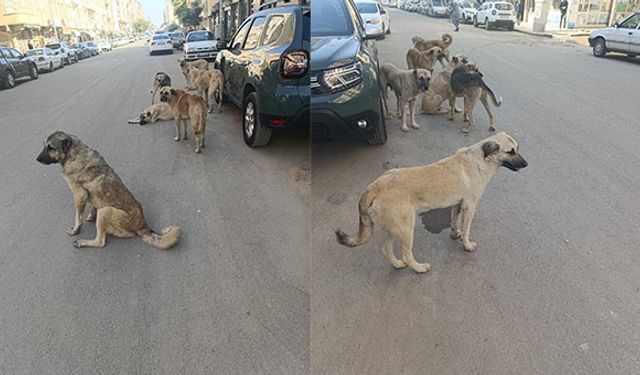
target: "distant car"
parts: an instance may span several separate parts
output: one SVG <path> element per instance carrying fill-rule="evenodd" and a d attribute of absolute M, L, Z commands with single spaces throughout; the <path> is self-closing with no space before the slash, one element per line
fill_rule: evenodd
<path fill-rule="evenodd" d="M 188 33 L 183 48 L 186 60 L 207 59 L 215 59 L 218 53 L 218 49 L 217 46 L 218 42 L 214 37 L 212 32 L 204 30 L 194 31 Z"/>
<path fill-rule="evenodd" d="M 383 31 L 383 35 L 382 38 L 384 38 L 384 34 L 389 34 L 391 30 L 390 25 L 390 17 L 388 12 L 383 6 L 379 4 L 377 0 L 358 0 L 354 2 L 361 16 L 367 24 L 380 25 Z"/>
<path fill-rule="evenodd" d="M 97 45 L 95 42 L 91 41 L 86 41 L 88 42 L 84 42 L 86 47 L 86 48 L 90 50 L 92 56 L 96 56 L 99 54 L 99 50 Z"/>
<path fill-rule="evenodd" d="M 510 2 L 501 2 L 487 1 L 480 6 L 474 19 L 474 27 L 478 27 L 482 23 L 487 31 L 492 27 L 505 27 L 512 32 L 517 21 L 515 8 Z"/>
<path fill-rule="evenodd" d="M 54 51 L 48 48 L 35 48 L 25 52 L 25 56 L 35 62 L 39 71 L 46 71 L 51 72 L 59 68 L 65 67 L 59 54 L 56 55 Z"/>
<path fill-rule="evenodd" d="M 62 59 L 65 65 L 68 65 L 72 63 L 77 62 L 77 56 L 72 48 L 65 42 L 58 43 L 48 43 L 45 47 L 49 48 L 55 52 L 58 52 Z"/>
<path fill-rule="evenodd" d="M 104 52 L 111 51 L 113 47 L 111 43 L 108 41 L 102 41 L 98 43 L 98 48 L 101 53 Z"/>
<path fill-rule="evenodd" d="M 466 0 L 460 3 L 460 7 L 461 21 L 464 23 L 473 23 L 474 18 L 477 13 L 477 4 L 473 1 Z"/>
<path fill-rule="evenodd" d="M 85 44 L 81 42 L 82 43 L 75 44 L 71 46 L 76 52 L 78 59 L 82 60 L 91 57 L 91 51 L 87 48 Z"/>
<path fill-rule="evenodd" d="M 619 23 L 616 23 L 611 27 L 601 29 L 593 30 L 588 40 L 593 49 L 594 56 L 599 57 L 604 57 L 609 52 L 614 52 L 626 54 L 632 58 L 640 54 L 640 11 L 630 15 Z"/>
<path fill-rule="evenodd" d="M 176 49 L 182 49 L 184 45 L 185 41 L 185 36 L 183 32 L 180 31 L 170 32 L 169 34 L 171 38 L 173 46 Z"/>
<path fill-rule="evenodd" d="M 15 87 L 17 79 L 28 77 L 32 79 L 38 79 L 38 69 L 36 63 L 32 60 L 13 48 L 5 47 L 0 47 L 0 80 L 5 88 L 11 88 Z"/>
<path fill-rule="evenodd" d="M 158 52 L 173 53 L 173 47 L 171 41 L 171 39 L 168 34 L 164 33 L 165 34 L 155 34 L 149 44 L 149 56 L 153 55 Z"/>
<path fill-rule="evenodd" d="M 449 11 L 447 6 L 444 0 L 427 0 L 427 15 L 433 17 L 447 17 Z"/>

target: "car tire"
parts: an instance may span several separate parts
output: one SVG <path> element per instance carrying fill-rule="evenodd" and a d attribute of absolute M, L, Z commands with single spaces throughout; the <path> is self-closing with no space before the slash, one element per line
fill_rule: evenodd
<path fill-rule="evenodd" d="M 508 27 L 508 31 L 513 31 L 514 29 L 514 24 L 510 24 Z"/>
<path fill-rule="evenodd" d="M 9 71 L 7 71 L 6 79 L 4 83 L 4 87 L 8 89 L 13 88 L 16 86 L 15 76 L 13 72 Z"/>
<path fill-rule="evenodd" d="M 370 137 L 367 141 L 369 145 L 381 145 L 386 143 L 387 139 L 387 133 L 386 124 L 383 112 L 382 100 L 383 99 L 379 98 L 379 107 L 380 121 L 378 125 L 375 129 L 371 138 Z"/>
<path fill-rule="evenodd" d="M 485 25 L 485 30 L 488 30 L 486 31 L 490 30 L 490 24 L 488 18 L 485 18 L 485 22 L 484 27 Z"/>
<path fill-rule="evenodd" d="M 637 56 L 636 54 L 627 54 L 628 57 L 633 58 Z"/>
<path fill-rule="evenodd" d="M 391 32 L 390 23 L 387 29 L 386 34 L 390 34 Z"/>
<path fill-rule="evenodd" d="M 605 40 L 602 38 L 598 38 L 594 41 L 593 52 L 594 56 L 598 57 L 602 57 L 606 56 L 607 51 L 606 48 Z"/>
<path fill-rule="evenodd" d="M 38 79 L 39 75 L 39 73 L 36 65 L 34 64 L 30 66 L 30 70 L 29 75 L 32 80 L 34 80 Z"/>
<path fill-rule="evenodd" d="M 272 129 L 262 125 L 260 120 L 257 96 L 255 92 L 250 92 L 244 100 L 242 120 L 242 132 L 245 143 L 250 147 L 260 147 L 268 144 L 271 136 Z"/>
<path fill-rule="evenodd" d="M 53 72 L 55 69 L 53 62 L 50 62 L 48 72 Z"/>
<path fill-rule="evenodd" d="M 477 17 L 474 17 L 473 21 L 473 25 L 476 29 L 478 26 L 478 24 Z"/>

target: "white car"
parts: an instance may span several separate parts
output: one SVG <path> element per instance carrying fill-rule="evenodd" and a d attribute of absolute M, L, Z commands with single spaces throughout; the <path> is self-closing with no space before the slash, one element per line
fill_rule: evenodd
<path fill-rule="evenodd" d="M 55 54 L 55 52 L 49 48 L 35 48 L 25 52 L 25 56 L 35 62 L 39 71 L 46 71 L 51 72 L 59 68 L 63 68 L 64 66 L 62 59 L 60 54 Z"/>
<path fill-rule="evenodd" d="M 472 23 L 477 13 L 477 4 L 473 1 L 465 0 L 460 3 L 460 7 L 461 21 L 465 23 Z"/>
<path fill-rule="evenodd" d="M 489 1 L 482 4 L 478 10 L 476 15 L 474 18 L 474 26 L 478 27 L 479 24 L 483 24 L 486 30 L 488 30 L 492 27 L 505 27 L 512 32 L 517 21 L 516 16 L 516 11 L 513 5 L 508 2 L 497 2 Z"/>
<path fill-rule="evenodd" d="M 389 34 L 391 30 L 390 25 L 390 17 L 388 11 L 375 0 L 357 0 L 355 4 L 360 14 L 364 21 L 368 24 L 375 25 L 380 27 L 384 33 L 382 37 L 383 39 L 385 34 Z"/>
<path fill-rule="evenodd" d="M 149 44 L 149 52 L 150 56 L 158 52 L 163 52 L 173 54 L 173 47 L 170 36 L 166 33 L 162 34 L 157 34 L 153 36 Z"/>
<path fill-rule="evenodd" d="M 64 64 L 69 65 L 73 63 L 78 61 L 74 50 L 65 42 L 58 43 L 48 43 L 45 47 L 50 49 L 54 51 L 54 53 L 57 52 L 62 59 Z"/>
<path fill-rule="evenodd" d="M 215 59 L 218 53 L 218 41 L 214 38 L 214 34 L 210 31 L 204 30 L 200 30 L 196 31 L 188 32 L 183 48 L 186 60 L 206 59 L 210 60 Z"/>
<path fill-rule="evenodd" d="M 100 53 L 106 52 L 107 51 L 111 51 L 113 47 L 109 41 L 101 41 L 98 45 L 98 49 Z"/>
<path fill-rule="evenodd" d="M 597 57 L 604 57 L 609 52 L 617 52 L 626 54 L 632 58 L 640 54 L 640 11 L 632 14 L 619 23 L 617 23 L 612 27 L 594 30 L 589 37 L 589 43 L 593 48 L 593 54 Z"/>
<path fill-rule="evenodd" d="M 434 17 L 448 17 L 449 9 L 444 0 L 427 0 L 427 6 L 426 15 Z"/>

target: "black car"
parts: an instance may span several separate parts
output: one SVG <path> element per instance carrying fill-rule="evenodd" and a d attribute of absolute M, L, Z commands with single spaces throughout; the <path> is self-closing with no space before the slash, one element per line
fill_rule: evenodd
<path fill-rule="evenodd" d="M 7 47 L 0 47 L 0 80 L 4 88 L 13 88 L 16 84 L 16 80 L 27 77 L 34 79 L 38 79 L 38 71 L 36 63 L 15 49 Z"/>

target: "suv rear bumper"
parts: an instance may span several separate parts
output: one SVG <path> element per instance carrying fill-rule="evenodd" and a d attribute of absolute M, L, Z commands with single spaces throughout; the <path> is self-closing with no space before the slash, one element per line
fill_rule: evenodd
<path fill-rule="evenodd" d="M 490 24 L 494 26 L 504 26 L 509 27 L 514 26 L 516 22 L 514 20 L 502 19 L 496 19 L 493 21 L 489 21 Z"/>

